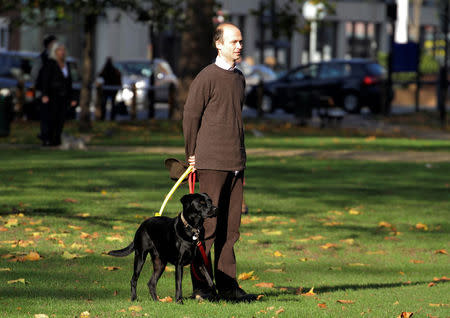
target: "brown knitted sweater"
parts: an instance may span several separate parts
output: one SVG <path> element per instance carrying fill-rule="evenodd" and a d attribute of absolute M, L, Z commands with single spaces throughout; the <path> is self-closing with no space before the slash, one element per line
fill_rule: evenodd
<path fill-rule="evenodd" d="M 245 80 L 243 75 L 239 70 L 229 71 L 222 69 L 214 64 L 210 64 L 199 73 L 191 84 L 184 108 L 183 123 L 186 157 L 195 155 L 196 159 L 195 168 L 200 169 L 206 169 L 228 171 L 244 170 L 246 161 L 246 155 L 244 141 L 244 132 L 242 116 L 242 109 L 245 96 Z"/>

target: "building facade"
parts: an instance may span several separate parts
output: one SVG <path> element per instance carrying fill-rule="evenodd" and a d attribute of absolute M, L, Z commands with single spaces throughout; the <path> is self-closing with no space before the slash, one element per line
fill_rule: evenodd
<path fill-rule="evenodd" d="M 339 0 L 329 1 L 334 8 L 334 12 L 328 14 L 317 25 L 316 51 L 312 51 L 310 45 L 311 41 L 307 23 L 301 13 L 298 1 L 280 0 L 219 0 L 221 11 L 226 21 L 233 22 L 241 28 L 244 38 L 244 56 L 253 58 L 256 63 L 264 63 L 269 57 L 284 68 L 298 65 L 311 59 L 348 58 L 356 57 L 377 58 L 379 52 L 388 52 L 389 46 L 391 25 L 387 17 L 386 0 Z M 107 14 L 98 18 L 95 37 L 94 62 L 96 73 L 100 70 L 109 55 L 115 60 L 134 59 L 146 59 L 150 57 L 150 47 L 149 28 L 147 24 L 135 21 L 129 14 L 111 8 Z M 0 17 L 0 49 L 36 51 L 42 50 L 42 39 L 45 34 L 53 33 L 66 44 L 71 55 L 81 59 L 83 39 L 82 25 L 79 20 L 62 27 L 50 26 L 45 29 L 24 26 L 18 31 L 10 28 L 9 17 Z M 423 0 L 420 15 L 421 45 L 438 57 L 440 53 L 438 45 L 442 39 L 440 32 L 437 4 L 437 0 Z M 297 19 L 291 29 L 300 29 L 288 35 L 278 31 L 273 19 L 287 2 L 293 3 L 292 13 Z M 160 55 L 176 66 L 179 44 L 175 44 L 177 37 L 172 34 L 168 37 L 164 36 L 160 37 Z M 413 16 L 413 0 L 410 0 L 409 17 Z M 266 10 L 260 10 L 264 4 Z M 255 14 L 259 10 L 263 15 Z"/>

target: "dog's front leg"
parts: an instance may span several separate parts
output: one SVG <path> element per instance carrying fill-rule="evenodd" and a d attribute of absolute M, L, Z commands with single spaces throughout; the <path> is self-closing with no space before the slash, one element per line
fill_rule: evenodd
<path fill-rule="evenodd" d="M 178 262 L 177 266 L 176 264 L 176 293 L 175 298 L 177 303 L 183 304 L 182 295 L 182 287 L 183 271 L 183 267 L 181 264 L 181 262 Z"/>

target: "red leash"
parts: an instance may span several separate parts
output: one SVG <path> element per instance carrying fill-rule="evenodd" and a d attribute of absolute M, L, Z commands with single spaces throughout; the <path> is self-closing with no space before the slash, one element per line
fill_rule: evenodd
<path fill-rule="evenodd" d="M 191 195 L 195 192 L 196 172 L 194 171 L 189 174 L 188 180 L 189 184 L 189 191 Z M 197 244 L 201 254 L 206 267 L 208 270 L 210 267 L 209 260 L 206 254 L 205 250 L 201 241 L 198 241 Z M 192 273 L 193 273 L 197 280 L 204 280 L 200 278 L 196 272 L 194 267 L 192 263 L 191 265 Z"/>

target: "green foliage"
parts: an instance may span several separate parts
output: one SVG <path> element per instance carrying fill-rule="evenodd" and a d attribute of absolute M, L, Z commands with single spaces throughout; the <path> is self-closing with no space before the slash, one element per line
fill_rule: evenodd
<path fill-rule="evenodd" d="M 422 75 L 431 74 L 436 74 L 439 70 L 439 62 L 431 55 L 427 53 L 423 53 L 420 58 L 419 67 L 420 72 Z M 413 72 L 404 72 L 400 73 L 394 73 L 393 76 L 394 81 L 405 82 L 414 81 L 416 74 Z M 378 63 L 387 69 L 388 61 L 388 54 L 384 52 L 378 52 Z"/>

